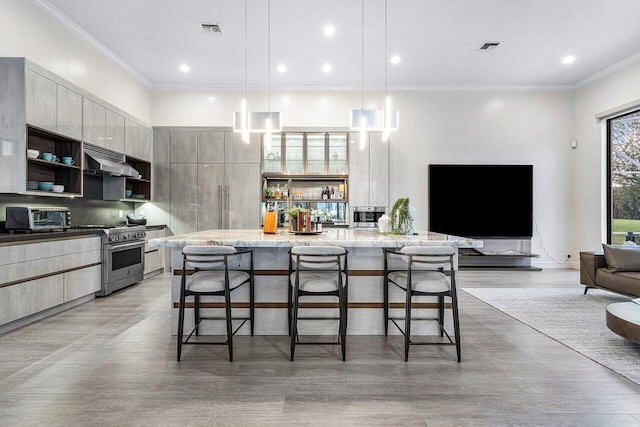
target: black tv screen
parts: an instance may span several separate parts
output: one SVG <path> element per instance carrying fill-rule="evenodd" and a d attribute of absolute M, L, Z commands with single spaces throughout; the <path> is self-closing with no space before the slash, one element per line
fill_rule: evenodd
<path fill-rule="evenodd" d="M 533 186 L 533 165 L 473 165 L 451 164 L 430 164 L 428 172 L 429 231 L 472 238 L 532 238 Z"/>

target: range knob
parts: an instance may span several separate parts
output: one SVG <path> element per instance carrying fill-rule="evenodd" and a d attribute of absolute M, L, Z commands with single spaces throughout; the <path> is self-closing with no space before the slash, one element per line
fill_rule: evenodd
<path fill-rule="evenodd" d="M 140 232 L 138 237 L 141 238 L 145 238 L 146 236 L 146 232 L 142 231 L 143 232 Z"/>

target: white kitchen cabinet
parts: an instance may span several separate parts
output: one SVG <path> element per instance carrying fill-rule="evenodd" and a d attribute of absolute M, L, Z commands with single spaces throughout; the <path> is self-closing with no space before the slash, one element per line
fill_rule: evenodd
<path fill-rule="evenodd" d="M 219 131 L 206 131 L 204 132 L 197 132 L 197 157 L 196 161 L 199 163 L 225 163 L 225 132 Z"/>
<path fill-rule="evenodd" d="M 390 140 L 382 142 L 382 134 L 379 132 L 370 133 L 369 160 L 369 206 L 389 206 L 389 170 Z"/>
<path fill-rule="evenodd" d="M 82 130 L 83 141 L 101 147 L 106 147 L 106 108 L 92 101 L 87 98 L 83 98 Z"/>
<path fill-rule="evenodd" d="M 26 67 L 25 93 L 26 109 L 26 123 L 43 129 L 52 131 L 78 140 L 82 139 L 82 116 L 83 102 L 80 94 Z"/>
<path fill-rule="evenodd" d="M 96 266 L 85 268 L 64 273 L 63 282 L 63 297 L 65 303 L 76 299 L 96 292 L 101 289 L 102 277 L 102 270 L 101 265 L 96 265 Z"/>
<path fill-rule="evenodd" d="M 232 164 L 227 163 L 225 166 L 225 176 L 226 216 L 226 228 L 233 229 L 249 229 L 259 227 L 260 221 L 260 202 L 261 198 L 260 175 L 260 164 Z"/>
<path fill-rule="evenodd" d="M 170 132 L 158 131 L 154 131 L 153 136 L 153 148 L 152 175 L 153 179 L 152 184 L 152 201 L 159 203 L 170 203 L 170 180 L 171 176 L 170 149 Z"/>
<path fill-rule="evenodd" d="M 225 168 L 225 164 L 215 163 L 204 163 L 202 164 L 194 165 L 197 169 L 198 204 L 197 217 L 197 230 L 217 229 L 226 228 L 224 221 L 226 218 Z"/>
<path fill-rule="evenodd" d="M 182 234 L 197 231 L 198 194 L 197 165 L 188 163 L 172 163 L 171 166 L 170 194 L 171 214 L 171 228 L 174 234 Z M 206 208 L 211 209 L 216 208 L 212 206 Z"/>
<path fill-rule="evenodd" d="M 164 272 L 165 264 L 165 247 L 151 247 L 145 242 L 144 269 L 144 275 L 145 279 Z M 157 230 L 151 230 L 147 229 L 146 234 L 146 241 L 153 239 L 163 237 L 165 236 L 165 229 L 164 228 Z"/>
<path fill-rule="evenodd" d="M 55 132 L 57 131 L 57 83 L 38 73 L 28 68 L 24 71 L 26 74 L 25 87 L 26 93 L 25 97 L 26 105 L 26 122 L 37 127 Z"/>
<path fill-rule="evenodd" d="M 260 164 L 261 161 L 260 134 L 256 133 L 250 133 L 250 142 L 247 143 L 242 140 L 242 133 L 238 132 L 225 132 L 225 148 L 224 163 L 249 163 Z"/>
<path fill-rule="evenodd" d="M 82 297 L 91 296 L 100 289 L 102 281 L 101 268 L 101 237 L 96 234 L 84 237 L 75 237 L 47 240 L 32 243 L 22 242 L 0 247 L 0 326 L 77 299 Z"/>
<path fill-rule="evenodd" d="M 125 119 L 125 149 L 124 151 L 126 155 L 140 160 L 151 161 L 152 157 L 152 131 L 128 119 Z"/>
<path fill-rule="evenodd" d="M 171 163 L 195 163 L 197 160 L 197 149 L 198 133 L 194 131 L 171 131 L 171 158 L 170 156 Z"/>
<path fill-rule="evenodd" d="M 378 206 L 389 207 L 389 141 L 383 142 L 380 132 L 370 132 L 365 144 L 361 147 L 359 134 L 350 134 L 350 138 L 354 140 L 354 144 L 349 144 L 349 200 L 351 208 L 358 206 Z"/>
<path fill-rule="evenodd" d="M 125 118 L 117 113 L 114 112 L 109 109 L 106 109 L 105 118 L 105 148 L 121 153 L 125 153 Z"/>
<path fill-rule="evenodd" d="M 78 140 L 82 140 L 83 122 L 83 99 L 81 95 L 59 84 L 57 86 L 57 132 L 61 134 Z"/>

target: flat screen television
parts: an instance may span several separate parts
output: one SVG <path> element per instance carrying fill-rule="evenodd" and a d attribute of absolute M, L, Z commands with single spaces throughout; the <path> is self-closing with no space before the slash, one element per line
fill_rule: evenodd
<path fill-rule="evenodd" d="M 489 165 L 467 164 L 430 164 L 428 170 L 428 179 L 429 231 L 472 238 L 492 239 L 518 239 L 531 238 L 533 230 L 533 165 Z"/>

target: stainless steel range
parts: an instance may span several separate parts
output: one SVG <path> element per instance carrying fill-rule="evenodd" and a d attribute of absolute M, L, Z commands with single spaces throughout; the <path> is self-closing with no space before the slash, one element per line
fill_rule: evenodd
<path fill-rule="evenodd" d="M 102 265 L 103 275 L 102 289 L 96 293 L 96 296 L 106 296 L 113 292 L 139 282 L 143 280 L 144 262 L 144 249 L 146 233 L 146 227 L 142 225 L 103 229 L 102 244 L 102 251 L 103 261 Z"/>

